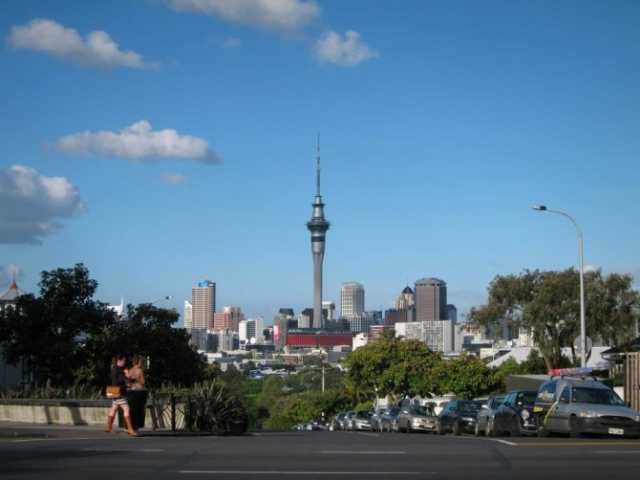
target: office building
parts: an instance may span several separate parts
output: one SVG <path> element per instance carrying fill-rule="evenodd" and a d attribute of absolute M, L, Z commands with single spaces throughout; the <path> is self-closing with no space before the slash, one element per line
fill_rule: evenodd
<path fill-rule="evenodd" d="M 415 297 L 416 321 L 421 322 L 426 321 L 447 320 L 447 290 L 445 281 L 435 278 L 427 278 L 416 281 L 415 286 Z"/>
<path fill-rule="evenodd" d="M 393 327 L 385 325 L 371 325 L 369 331 L 369 341 L 374 341 L 379 339 L 383 336 L 385 331 L 393 331 Z"/>
<path fill-rule="evenodd" d="M 191 302 L 185 300 L 184 303 L 183 318 L 184 328 L 190 331 L 193 327 L 193 307 Z"/>
<path fill-rule="evenodd" d="M 456 306 L 452 304 L 447 304 L 447 319 L 453 321 L 451 322 L 457 323 L 457 320 L 458 314 Z"/>
<path fill-rule="evenodd" d="M 314 269 L 314 312 L 312 320 L 312 324 L 314 328 L 323 328 L 324 324 L 322 312 L 323 272 L 323 262 L 325 250 L 325 241 L 326 233 L 330 227 L 330 223 L 324 218 L 324 205 L 320 191 L 320 156 L 319 139 L 318 139 L 316 163 L 316 195 L 312 205 L 313 209 L 311 220 L 307 223 L 307 227 L 311 235 L 311 246 Z"/>
<path fill-rule="evenodd" d="M 445 353 L 452 353 L 455 349 L 455 335 L 453 322 L 446 320 L 432 320 L 434 321 L 410 322 L 402 322 L 396 323 L 394 327 L 396 336 L 405 338 L 418 340 L 425 343 L 430 350 Z"/>
<path fill-rule="evenodd" d="M 353 335 L 349 332 L 329 332 L 324 330 L 314 329 L 294 329 L 288 332 L 285 344 L 289 347 L 308 348 L 329 348 L 342 345 L 345 345 L 351 348 Z"/>
<path fill-rule="evenodd" d="M 335 313 L 336 307 L 334 302 L 328 301 L 324 301 L 322 302 L 323 310 L 323 318 L 325 322 L 331 322 L 335 320 Z"/>
<path fill-rule="evenodd" d="M 395 308 L 398 310 L 407 310 L 415 306 L 415 295 L 412 289 L 407 285 L 402 291 L 398 298 L 397 297 Z"/>
<path fill-rule="evenodd" d="M 363 314 L 365 310 L 365 292 L 362 284 L 355 282 L 347 282 L 342 285 L 341 292 L 341 318 L 347 318 Z"/>
<path fill-rule="evenodd" d="M 298 316 L 298 328 L 302 329 L 307 328 L 312 328 L 313 308 L 308 308 L 303 310 Z"/>
<path fill-rule="evenodd" d="M 191 328 L 207 330 L 212 325 L 214 317 L 216 296 L 216 284 L 208 280 L 205 280 L 198 283 L 192 290 L 192 315 Z"/>
<path fill-rule="evenodd" d="M 214 315 L 213 322 L 209 328 L 212 330 L 230 330 L 234 332 L 238 332 L 239 322 L 245 319 L 240 307 L 226 306 L 222 312 L 216 312 Z"/>

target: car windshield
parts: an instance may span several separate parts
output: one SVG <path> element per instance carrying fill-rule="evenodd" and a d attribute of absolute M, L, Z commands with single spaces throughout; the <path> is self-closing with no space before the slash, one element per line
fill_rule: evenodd
<path fill-rule="evenodd" d="M 574 387 L 572 389 L 572 403 L 586 403 L 610 405 L 615 405 L 624 406 L 624 403 L 616 393 L 611 390 L 603 388 L 596 388 Z"/>
<path fill-rule="evenodd" d="M 356 418 L 364 419 L 368 419 L 371 417 L 371 413 L 368 411 L 358 411 L 356 415 L 358 417 Z"/>
<path fill-rule="evenodd" d="M 520 405 L 520 404 L 529 406 L 534 404 L 537 396 L 537 392 L 528 391 L 526 392 L 522 392 L 518 393 L 516 401 L 516 403 Z"/>
<path fill-rule="evenodd" d="M 459 404 L 458 408 L 460 412 L 471 413 L 477 413 L 480 409 L 482 404 L 481 402 L 473 401 L 460 401 Z"/>
<path fill-rule="evenodd" d="M 412 408 L 411 413 L 415 415 L 426 416 L 433 416 L 433 412 L 432 412 L 431 408 L 424 406 L 417 406 Z"/>
<path fill-rule="evenodd" d="M 387 412 L 387 415 L 394 416 L 398 415 L 398 414 L 400 411 L 400 409 L 396 407 L 392 408 Z"/>

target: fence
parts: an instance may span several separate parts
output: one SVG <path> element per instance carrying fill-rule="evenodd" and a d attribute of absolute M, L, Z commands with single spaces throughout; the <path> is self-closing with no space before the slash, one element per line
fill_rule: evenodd
<path fill-rule="evenodd" d="M 625 381 L 624 386 L 624 396 L 625 402 L 628 402 L 633 409 L 639 411 L 640 409 L 640 353 L 629 353 L 625 355 L 624 366 Z"/>

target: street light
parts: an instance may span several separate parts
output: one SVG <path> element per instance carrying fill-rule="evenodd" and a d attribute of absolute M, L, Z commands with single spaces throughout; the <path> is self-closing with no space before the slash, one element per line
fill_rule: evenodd
<path fill-rule="evenodd" d="M 575 227 L 577 232 L 579 255 L 579 267 L 580 289 L 580 330 L 581 334 L 580 338 L 581 360 L 581 366 L 582 368 L 586 367 L 586 329 L 585 312 L 584 289 L 584 266 L 583 243 L 583 235 L 581 229 L 573 217 L 564 211 L 549 209 L 544 205 L 537 205 L 532 207 L 535 211 L 555 213 L 563 216 L 569 219 Z"/>

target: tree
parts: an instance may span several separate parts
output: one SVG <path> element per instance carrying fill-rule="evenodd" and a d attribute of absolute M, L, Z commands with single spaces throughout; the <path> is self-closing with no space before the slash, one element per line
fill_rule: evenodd
<path fill-rule="evenodd" d="M 572 268 L 562 271 L 525 271 L 519 275 L 495 276 L 489 287 L 489 300 L 487 305 L 470 310 L 470 320 L 477 325 L 490 326 L 506 322 L 513 327 L 524 327 L 532 332 L 533 338 L 541 353 L 548 369 L 560 367 L 563 363 L 562 347 L 571 347 L 580 330 L 579 282 L 578 273 Z M 631 276 L 614 274 L 603 277 L 600 271 L 585 274 L 585 287 L 587 332 L 593 336 L 597 336 L 615 346 L 628 339 L 633 329 L 633 317 L 632 306 L 639 302 L 638 292 L 631 290 L 632 280 Z"/>
<path fill-rule="evenodd" d="M 374 398 L 390 395 L 400 398 L 407 396 L 421 395 L 425 396 L 433 392 L 439 392 L 440 388 L 435 374 L 435 369 L 442 361 L 440 354 L 432 352 L 420 341 L 397 338 L 392 335 L 384 335 L 382 338 L 356 350 L 348 355 L 344 363 L 347 370 L 346 379 L 346 385 L 348 390 L 357 402 Z"/>
<path fill-rule="evenodd" d="M 88 336 L 113 326 L 116 321 L 114 314 L 103 304 L 93 299 L 94 294 L 98 286 L 97 282 L 89 277 L 89 271 L 80 263 L 71 268 L 65 269 L 60 268 L 47 272 L 41 272 L 40 293 L 38 297 L 30 294 L 19 297 L 15 308 L 5 309 L 0 320 L 0 344 L 3 348 L 7 362 L 14 365 L 21 361 L 25 361 L 33 382 L 37 384 L 51 383 L 58 386 L 66 386 L 74 383 L 74 369 L 86 362 L 84 343 Z"/>
<path fill-rule="evenodd" d="M 485 394 L 494 390 L 496 386 L 496 381 L 492 371 L 486 365 L 482 360 L 475 356 L 467 354 L 464 354 L 457 358 L 441 362 L 436 370 L 436 375 L 439 379 L 440 386 L 439 387 L 443 394 L 451 392 L 462 398 L 471 399 L 479 395 Z"/>

